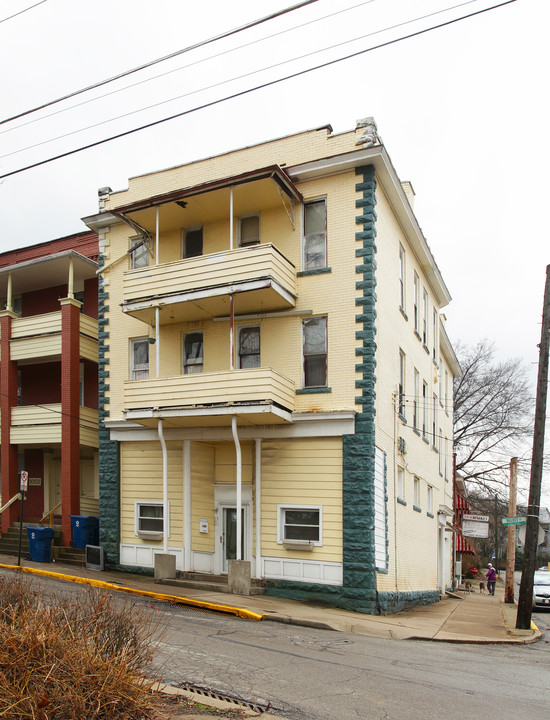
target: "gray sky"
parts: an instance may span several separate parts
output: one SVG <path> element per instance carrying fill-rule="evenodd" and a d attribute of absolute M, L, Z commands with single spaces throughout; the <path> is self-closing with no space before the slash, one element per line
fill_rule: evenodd
<path fill-rule="evenodd" d="M 534 395 L 546 264 L 550 263 L 550 245 L 543 215 L 547 202 L 546 174 L 550 144 L 546 110 L 550 48 L 547 38 L 550 4 L 545 0 L 519 0 L 506 6 L 216 106 L 0 181 L 0 252 L 86 229 L 79 218 L 97 211 L 97 189 L 108 184 L 115 190 L 126 187 L 128 177 L 329 123 L 336 132 L 353 128 L 357 118 L 373 115 L 401 180 L 411 180 L 416 192 L 415 211 L 454 300 L 445 312 L 450 339 L 473 343 L 485 337 L 493 339 L 502 358 L 521 356 L 531 369 Z M 496 4 L 487 0 L 459 3 L 455 0 L 319 0 L 310 6 L 17 121 L 0 126 L 0 174 L 285 75 Z M 109 4 L 88 0 L 49 0 L 0 24 L 1 102 L 2 119 L 291 5 L 294 0 L 206 0 L 200 4 L 173 0 L 110 0 Z M 160 78 L 61 113 L 65 108 L 171 70 L 177 70 Z M 38 0 L 2 0 L 0 21 L 34 4 Z M 225 51 L 305 23 L 309 25 L 222 55 Z M 69 133 L 75 134 L 16 154 L 9 153 Z M 293 59 L 355 38 L 361 39 L 297 60 Z M 176 97 L 181 98 L 132 115 L 126 113 Z M 80 132 L 75 131 L 126 114 L 123 118 Z M 408 21 L 455 6 L 452 10 L 412 22 Z M 357 6 L 323 21 L 312 20 Z M 232 79 L 276 64 L 260 73 Z"/>

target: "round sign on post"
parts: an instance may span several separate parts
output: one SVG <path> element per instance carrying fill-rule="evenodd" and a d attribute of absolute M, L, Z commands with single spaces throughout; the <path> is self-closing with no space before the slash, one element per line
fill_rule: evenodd
<path fill-rule="evenodd" d="M 27 492 L 28 490 L 28 472 L 26 471 L 21 471 L 20 474 L 20 492 Z"/>

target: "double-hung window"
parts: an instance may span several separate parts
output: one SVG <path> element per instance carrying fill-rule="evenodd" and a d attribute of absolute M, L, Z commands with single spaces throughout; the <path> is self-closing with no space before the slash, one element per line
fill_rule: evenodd
<path fill-rule="evenodd" d="M 399 283 L 400 303 L 400 307 L 404 312 L 405 308 L 405 251 L 403 247 L 399 244 Z"/>
<path fill-rule="evenodd" d="M 141 502 L 139 501 L 135 503 L 135 534 L 141 536 L 156 539 L 162 535 L 164 531 L 164 507 L 162 502 Z M 169 535 L 169 517 L 167 520 L 167 531 Z"/>
<path fill-rule="evenodd" d="M 131 269 L 135 269 L 148 266 L 149 264 L 149 252 L 146 241 L 143 237 L 130 238 L 130 247 L 129 251 L 130 257 L 130 265 Z"/>
<path fill-rule="evenodd" d="M 304 369 L 304 388 L 322 387 L 326 387 L 327 383 L 327 317 L 315 317 L 303 320 L 303 347 Z"/>
<path fill-rule="evenodd" d="M 437 348 L 437 335 L 438 317 L 438 313 L 436 308 L 434 306 L 433 311 L 433 361 L 436 362 L 438 357 Z"/>
<path fill-rule="evenodd" d="M 437 397 L 435 393 L 433 395 L 433 403 L 432 426 L 432 443 L 434 450 L 437 447 L 436 442 L 436 434 L 437 412 Z"/>
<path fill-rule="evenodd" d="M 198 226 L 196 227 L 188 228 L 183 231 L 182 246 L 182 258 L 188 258 L 200 256 L 203 254 L 203 226 Z"/>
<path fill-rule="evenodd" d="M 183 370 L 184 374 L 194 374 L 203 372 L 203 332 L 193 332 L 185 335 L 183 342 Z"/>
<path fill-rule="evenodd" d="M 316 506 L 278 505 L 278 543 L 292 542 L 301 543 L 311 543 L 315 545 L 322 545 L 322 506 Z"/>
<path fill-rule="evenodd" d="M 304 203 L 303 226 L 303 268 L 305 271 L 318 269 L 327 267 L 327 238 L 326 215 L 326 199 Z"/>
<path fill-rule="evenodd" d="M 260 367 L 260 326 L 253 326 L 251 327 L 242 327 L 239 329 L 238 342 L 238 365 L 239 369 L 256 368 Z"/>
<path fill-rule="evenodd" d="M 414 391 L 413 408 L 413 425 L 414 429 L 418 430 L 418 423 L 419 419 L 418 415 L 419 397 L 419 372 L 415 367 L 414 372 L 414 386 L 413 393 Z"/>
<path fill-rule="evenodd" d="M 428 293 L 424 288 L 423 293 L 423 310 L 422 339 L 424 344 L 427 348 L 428 342 L 428 310 L 429 306 L 428 301 Z"/>
<path fill-rule="evenodd" d="M 427 510 L 429 513 L 433 513 L 433 487 L 429 485 L 427 487 Z"/>
<path fill-rule="evenodd" d="M 240 247 L 246 247 L 259 244 L 260 240 L 260 217 L 258 213 L 248 215 L 239 217 L 238 222 L 238 242 Z"/>
<path fill-rule="evenodd" d="M 149 375 L 149 338 L 137 338 L 130 341 L 130 378 L 134 380 L 148 379 Z"/>
<path fill-rule="evenodd" d="M 418 273 L 414 272 L 413 288 L 414 296 L 414 306 L 413 310 L 414 318 L 414 331 L 419 334 L 419 304 L 420 300 L 419 285 L 419 278 Z"/>
<path fill-rule="evenodd" d="M 419 478 L 415 476 L 414 479 L 414 506 L 418 508 L 420 507 L 420 480 Z"/>
<path fill-rule="evenodd" d="M 428 413 L 428 399 L 427 401 L 428 394 L 428 390 L 427 383 L 423 381 L 422 392 L 423 410 L 422 433 L 424 439 L 428 438 L 427 437 Z"/>

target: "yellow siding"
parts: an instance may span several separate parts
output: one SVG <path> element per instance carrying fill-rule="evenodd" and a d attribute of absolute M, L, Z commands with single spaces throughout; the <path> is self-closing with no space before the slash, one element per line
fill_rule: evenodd
<path fill-rule="evenodd" d="M 93 318 L 83 314 L 80 314 L 80 333 L 83 335 L 87 335 L 93 339 L 97 340 L 98 336 L 98 321 Z"/>
<path fill-rule="evenodd" d="M 162 502 L 163 497 L 162 482 L 162 452 L 159 442 L 123 442 L 121 448 L 121 542 L 137 544 L 143 543 L 150 544 L 151 540 L 143 541 L 135 535 L 135 501 L 149 501 Z M 183 454 L 182 443 L 171 443 L 167 444 L 168 456 L 168 497 L 170 504 L 170 533 L 169 542 L 170 546 L 183 546 Z"/>
<path fill-rule="evenodd" d="M 33 444 L 38 443 L 42 444 L 55 443 L 60 443 L 62 434 L 61 423 L 52 425 L 26 426 L 22 426 L 12 427 L 10 433 L 10 442 L 13 444 Z"/>
<path fill-rule="evenodd" d="M 97 517 L 99 517 L 99 500 L 92 498 L 87 498 L 80 496 L 80 515 L 87 515 Z"/>
<path fill-rule="evenodd" d="M 88 337 L 80 335 L 80 357 L 96 362 L 98 361 L 98 341 Z"/>
<path fill-rule="evenodd" d="M 213 446 L 202 443 L 191 443 L 191 452 L 192 500 L 192 549 L 195 551 L 213 553 L 215 549 L 214 487 L 215 467 L 215 450 Z M 199 533 L 199 522 L 201 518 L 208 519 L 209 533 Z"/>
<path fill-rule="evenodd" d="M 342 562 L 342 442 L 340 438 L 315 439 L 304 439 L 263 441 L 262 446 L 262 554 L 277 557 L 292 557 L 337 562 Z M 277 543 L 277 504 L 322 505 L 323 545 L 307 553 L 297 550 L 287 550 Z"/>
<path fill-rule="evenodd" d="M 17 361 L 42 357 L 48 357 L 54 355 L 60 355 L 62 347 L 61 334 L 40 336 L 12 341 L 10 347 L 11 360 Z"/>
<path fill-rule="evenodd" d="M 236 484 L 236 451 L 233 443 L 221 443 L 216 445 L 215 458 L 215 484 Z M 242 472 L 242 484 L 251 484 L 252 480 L 253 454 L 253 445 L 249 443 L 241 443 Z"/>
<path fill-rule="evenodd" d="M 38 335 L 42 335 L 61 332 L 62 322 L 61 311 L 14 319 L 12 323 L 11 338 L 16 339 Z"/>

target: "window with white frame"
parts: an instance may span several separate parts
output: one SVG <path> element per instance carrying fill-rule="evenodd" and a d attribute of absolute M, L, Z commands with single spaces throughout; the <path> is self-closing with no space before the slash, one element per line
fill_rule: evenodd
<path fill-rule="evenodd" d="M 414 302 L 413 312 L 414 318 L 414 329 L 416 333 L 419 333 L 419 310 L 420 294 L 419 290 L 420 284 L 418 273 L 414 272 L 413 280 Z"/>
<path fill-rule="evenodd" d="M 188 333 L 183 337 L 183 370 L 184 374 L 194 374 L 203 372 L 203 331 Z"/>
<path fill-rule="evenodd" d="M 135 269 L 148 266 L 149 264 L 149 252 L 146 240 L 142 237 L 130 238 L 130 247 L 129 251 L 130 257 L 130 265 L 131 269 Z"/>
<path fill-rule="evenodd" d="M 401 244 L 399 246 L 399 283 L 400 301 L 400 305 L 401 309 L 405 310 L 405 251 Z"/>
<path fill-rule="evenodd" d="M 260 353 L 260 326 L 252 326 L 248 327 L 240 327 L 238 333 L 238 368 L 243 369 L 257 368 L 260 367 L 261 354 Z"/>
<path fill-rule="evenodd" d="M 135 502 L 135 534 L 141 536 L 153 538 L 162 535 L 164 531 L 164 507 L 162 502 L 140 501 Z M 167 531 L 169 535 L 169 516 L 167 522 Z"/>
<path fill-rule="evenodd" d="M 414 506 L 419 507 L 420 507 L 420 480 L 421 479 L 416 476 L 414 478 Z"/>
<path fill-rule="evenodd" d="M 255 213 L 249 215 L 238 217 L 238 243 L 240 247 L 246 247 L 259 244 L 260 240 L 260 218 L 259 213 Z"/>
<path fill-rule="evenodd" d="M 405 354 L 401 349 L 399 352 L 399 376 L 398 399 L 398 410 L 399 414 L 403 417 L 405 416 Z"/>
<path fill-rule="evenodd" d="M 427 510 L 429 513 L 433 513 L 433 487 L 429 485 L 427 487 Z"/>
<path fill-rule="evenodd" d="M 422 391 L 423 413 L 422 432 L 423 438 L 427 438 L 428 414 L 428 399 L 427 401 L 428 394 L 428 390 L 427 383 L 423 380 Z"/>
<path fill-rule="evenodd" d="M 327 267 L 327 243 L 326 200 L 323 199 L 304 203 L 303 216 L 303 269 L 307 271 Z"/>
<path fill-rule="evenodd" d="M 445 369 L 445 402 L 444 404 L 446 413 L 449 413 L 448 396 L 449 376 L 448 371 L 449 370 Z"/>
<path fill-rule="evenodd" d="M 130 379 L 137 380 L 147 379 L 149 376 L 149 338 L 135 338 L 130 341 Z"/>
<path fill-rule="evenodd" d="M 303 349 L 304 371 L 304 387 L 326 387 L 327 383 L 327 317 L 315 317 L 303 320 Z"/>
<path fill-rule="evenodd" d="M 397 497 L 403 500 L 405 491 L 404 483 L 405 479 L 405 473 L 404 468 L 397 466 Z"/>
<path fill-rule="evenodd" d="M 419 397 L 419 374 L 418 370 L 414 367 L 414 384 L 413 415 L 413 425 L 414 429 L 418 430 L 419 415 L 418 417 Z"/>
<path fill-rule="evenodd" d="M 322 506 L 318 505 L 313 506 L 307 505 L 278 505 L 278 535 L 277 542 L 280 544 L 287 542 L 292 543 L 311 543 L 318 546 L 322 545 Z"/>
<path fill-rule="evenodd" d="M 427 289 L 423 289 L 423 307 L 422 330 L 422 339 L 425 346 L 428 346 L 428 310 L 429 306 L 428 299 L 428 294 L 426 290 Z"/>
<path fill-rule="evenodd" d="M 200 256 L 203 254 L 203 226 L 196 226 L 194 227 L 183 229 L 182 246 L 182 258 L 188 258 Z"/>
<path fill-rule="evenodd" d="M 440 426 L 439 431 L 438 439 L 439 461 L 439 472 L 441 476 L 443 473 L 443 463 L 442 442 L 442 429 Z"/>
<path fill-rule="evenodd" d="M 436 447 L 436 441 L 437 437 L 436 435 L 437 413 L 437 397 L 435 393 L 433 395 L 433 402 L 432 425 L 432 443 L 434 450 Z"/>

